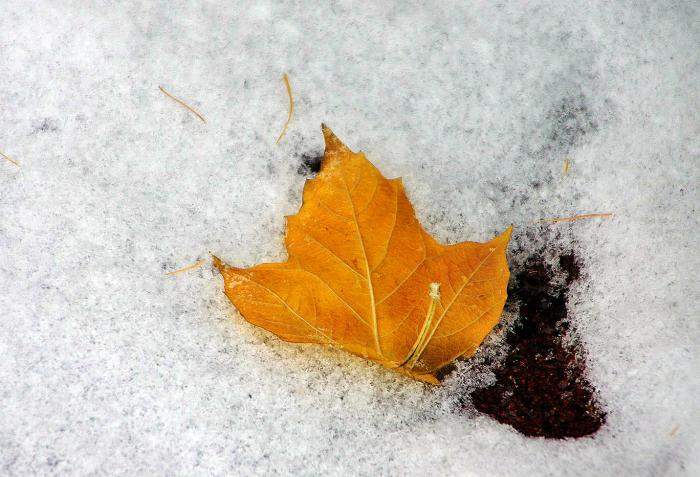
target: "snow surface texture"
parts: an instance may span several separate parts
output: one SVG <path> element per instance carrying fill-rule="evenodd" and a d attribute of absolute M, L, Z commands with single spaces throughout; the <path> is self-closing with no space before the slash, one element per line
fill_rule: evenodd
<path fill-rule="evenodd" d="M 698 116 L 700 16 L 696 2 L 453 2 L 315 3 L 149 1 L 111 2 L 2 0 L 0 20 L 0 149 L 21 165 L 0 160 L 0 474 L 193 475 L 700 475 L 698 419 L 698 230 L 700 131 Z M 313 346 L 291 346 L 244 322 L 222 293 L 222 279 L 208 266 L 170 277 L 163 274 L 216 254 L 239 266 L 283 259 L 284 216 L 298 210 L 304 177 L 297 173 L 302 155 L 322 152 L 321 122 L 326 122 L 352 149 L 363 150 L 388 177 L 401 176 L 424 226 L 441 241 L 484 240 L 514 223 L 513 258 L 544 245 L 575 250 L 584 260 L 586 275 L 569 300 L 570 313 L 588 353 L 589 373 L 608 412 L 608 423 L 595 437 L 565 442 L 528 438 L 467 407 L 459 413 L 458 400 L 493 378 L 482 357 L 501 354 L 505 325 L 494 333 L 474 360 L 462 363 L 440 388 L 426 386 L 339 351 Z M 288 113 L 282 72 L 288 72 L 296 100 L 293 124 L 280 145 L 274 144 Z M 549 225 L 532 224 L 536 219 L 612 211 L 615 217 Z M 186 100 L 206 116 L 207 125 L 161 94 L 158 84 Z M 566 157 L 572 161 L 568 177 L 561 173 Z"/>

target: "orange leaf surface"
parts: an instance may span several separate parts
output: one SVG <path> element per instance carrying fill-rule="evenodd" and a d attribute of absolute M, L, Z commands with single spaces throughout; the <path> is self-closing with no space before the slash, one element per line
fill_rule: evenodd
<path fill-rule="evenodd" d="M 506 254 L 512 228 L 486 243 L 466 242 L 443 246 L 423 230 L 405 193 L 400 179 L 387 180 L 361 153 L 353 153 L 324 125 L 326 148 L 320 172 L 305 184 L 302 207 L 296 215 L 287 218 L 286 241 L 288 260 L 280 263 L 267 263 L 248 268 L 237 268 L 225 264 L 215 257 L 214 262 L 224 278 L 226 294 L 247 321 L 270 331 L 286 341 L 332 345 L 423 381 L 438 384 L 437 371 L 460 357 L 471 356 L 498 321 L 506 299 L 506 288 L 509 276 Z"/>

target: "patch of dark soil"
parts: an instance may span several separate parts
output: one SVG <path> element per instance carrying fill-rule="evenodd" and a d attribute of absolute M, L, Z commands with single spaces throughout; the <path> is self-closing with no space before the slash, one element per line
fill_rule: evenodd
<path fill-rule="evenodd" d="M 525 435 L 555 438 L 581 437 L 595 433 L 605 422 L 605 415 L 596 400 L 594 389 L 585 377 L 585 359 L 581 348 L 569 336 L 569 323 L 567 319 L 567 294 L 570 285 L 581 277 L 581 264 L 574 253 L 559 255 L 557 264 L 551 265 L 540 255 L 533 255 L 526 260 L 519 270 L 514 270 L 515 280 L 509 291 L 509 299 L 519 306 L 519 317 L 506 339 L 510 350 L 503 367 L 495 371 L 496 381 L 493 385 L 475 390 L 470 396 L 476 409 L 491 416 L 502 423 L 510 425 Z"/>
<path fill-rule="evenodd" d="M 311 154 L 306 153 L 301 155 L 301 163 L 297 170 L 298 175 L 309 176 L 318 173 L 320 170 L 321 164 L 323 157 L 323 153 Z"/>

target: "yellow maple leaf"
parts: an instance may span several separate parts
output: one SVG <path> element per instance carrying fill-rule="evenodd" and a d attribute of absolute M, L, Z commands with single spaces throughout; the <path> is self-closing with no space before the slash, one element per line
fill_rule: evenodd
<path fill-rule="evenodd" d="M 320 172 L 305 184 L 302 207 L 296 215 L 287 218 L 286 243 L 288 258 L 287 262 L 262 264 L 246 269 L 228 266 L 214 256 L 214 262 L 224 278 L 226 294 L 246 320 L 275 334 L 285 341 L 332 345 L 428 383 L 438 384 L 437 372 L 458 358 L 471 355 L 498 321 L 505 301 L 509 271 L 505 255 L 512 228 L 486 243 L 464 242 L 453 245 L 442 245 L 425 232 L 406 196 L 400 179 L 387 180 L 361 153 L 353 153 L 327 127 L 323 126 L 326 148 Z"/>

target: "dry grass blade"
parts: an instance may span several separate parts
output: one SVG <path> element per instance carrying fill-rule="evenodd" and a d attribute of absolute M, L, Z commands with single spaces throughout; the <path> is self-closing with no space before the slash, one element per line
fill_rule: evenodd
<path fill-rule="evenodd" d="M 206 263 L 206 260 L 201 260 L 190 266 L 177 270 L 166 273 L 166 275 L 175 275 L 181 273 L 182 273 L 193 270 L 200 267 Z"/>
<path fill-rule="evenodd" d="M 535 223 L 554 223 L 561 222 L 574 221 L 583 219 L 596 218 L 607 218 L 612 216 L 612 213 L 598 213 L 596 214 L 591 214 L 579 215 L 571 217 L 558 218 L 554 219 L 543 219 Z"/>
<path fill-rule="evenodd" d="M 283 78 L 289 98 L 289 111 L 287 120 L 284 126 L 282 131 L 276 141 L 277 144 L 279 144 L 281 140 L 285 135 L 291 121 L 293 112 L 293 97 L 291 88 L 288 77 L 286 73 L 284 73 Z"/>
<path fill-rule="evenodd" d="M 566 176 L 568 175 L 569 167 L 569 161 L 568 157 L 565 161 L 563 173 L 564 176 Z"/>
<path fill-rule="evenodd" d="M 197 111 L 182 100 L 176 97 L 167 91 L 161 86 L 159 84 L 159 89 L 168 97 L 182 106 L 199 118 L 200 120 L 206 124 L 206 119 Z"/>
<path fill-rule="evenodd" d="M 19 163 L 15 160 L 5 154 L 1 151 L 0 152 L 0 156 L 1 156 L 9 162 L 10 162 L 16 166 L 19 166 Z"/>

